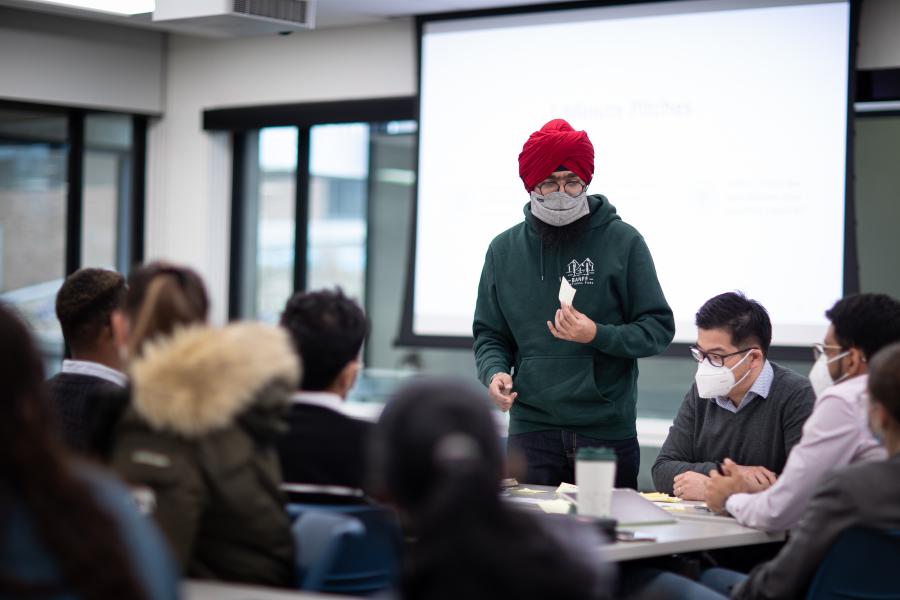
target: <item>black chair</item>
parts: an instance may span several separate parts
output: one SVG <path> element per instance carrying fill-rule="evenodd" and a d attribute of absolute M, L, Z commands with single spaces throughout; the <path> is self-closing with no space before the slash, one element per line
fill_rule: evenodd
<path fill-rule="evenodd" d="M 297 550 L 298 579 L 302 589 L 338 594 L 369 595 L 393 587 L 398 572 L 401 543 L 400 530 L 392 513 L 380 507 L 365 505 L 305 505 L 293 526 Z"/>
<path fill-rule="evenodd" d="M 845 600 L 849 599 L 868 600 L 900 600 L 900 583 L 894 571 L 900 564 L 900 530 L 879 530 L 863 528 L 852 528 L 842 532 L 821 563 L 810 585 L 807 600 Z"/>

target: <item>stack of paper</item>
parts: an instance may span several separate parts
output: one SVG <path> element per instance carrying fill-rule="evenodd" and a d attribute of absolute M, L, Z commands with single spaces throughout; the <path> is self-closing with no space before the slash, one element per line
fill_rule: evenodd
<path fill-rule="evenodd" d="M 516 494 L 527 495 L 538 494 L 542 493 L 541 490 L 536 490 L 524 487 L 520 488 L 514 488 L 509 490 L 509 494 Z"/>

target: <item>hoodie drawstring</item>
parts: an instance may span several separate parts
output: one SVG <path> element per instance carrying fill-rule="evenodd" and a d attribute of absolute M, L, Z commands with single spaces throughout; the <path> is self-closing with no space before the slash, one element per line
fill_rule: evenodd
<path fill-rule="evenodd" d="M 544 272 L 543 249 L 543 240 L 541 240 L 540 243 L 540 269 L 541 281 L 544 281 Z"/>

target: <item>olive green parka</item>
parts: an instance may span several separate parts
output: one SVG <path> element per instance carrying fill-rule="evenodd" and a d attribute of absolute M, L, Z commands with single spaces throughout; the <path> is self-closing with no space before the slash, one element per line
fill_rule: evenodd
<path fill-rule="evenodd" d="M 286 430 L 285 418 L 291 392 L 297 388 L 300 365 L 285 331 L 253 322 L 219 328 L 193 327 L 180 330 L 170 337 L 148 344 L 131 367 L 132 400 L 116 431 L 111 466 L 130 484 L 163 531 L 187 577 L 281 586 L 294 586 L 294 545 L 280 487 L 281 475 L 274 440 Z"/>

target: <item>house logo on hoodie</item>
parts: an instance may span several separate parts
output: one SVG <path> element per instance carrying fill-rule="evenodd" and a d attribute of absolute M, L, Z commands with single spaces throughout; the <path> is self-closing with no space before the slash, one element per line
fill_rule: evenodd
<path fill-rule="evenodd" d="M 593 276 L 595 272 L 594 263 L 589 257 L 580 262 L 575 259 L 571 260 L 567 265 L 566 276 L 572 286 L 585 285 L 593 285 L 594 281 Z"/>

